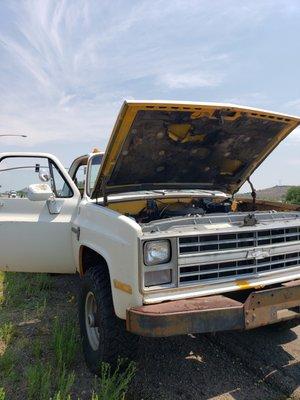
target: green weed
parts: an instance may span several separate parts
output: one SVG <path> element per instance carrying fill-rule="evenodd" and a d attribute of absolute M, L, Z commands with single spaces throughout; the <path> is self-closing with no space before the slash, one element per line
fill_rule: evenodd
<path fill-rule="evenodd" d="M 15 329 L 14 325 L 10 322 L 8 323 L 6 323 L 1 326 L 0 327 L 0 340 L 4 342 L 7 346 L 10 342 L 11 343 L 13 336 L 14 338 L 15 333 Z"/>
<path fill-rule="evenodd" d="M 4 272 L 0 272 L 0 307 L 4 302 L 4 279 L 5 275 Z"/>
<path fill-rule="evenodd" d="M 34 341 L 32 347 L 32 351 L 34 356 L 36 360 L 40 359 L 40 358 L 42 354 L 42 344 L 40 339 L 38 339 Z"/>
<path fill-rule="evenodd" d="M 59 392 L 55 394 L 53 398 L 49 399 L 52 400 L 63 400 L 63 398 L 61 394 L 59 393 L 61 392 Z M 64 399 L 67 400 L 71 400 L 71 396 L 69 395 Z M 80 400 L 79 397 L 78 400 Z M 0 399 L 1 400 L 1 397 Z"/>
<path fill-rule="evenodd" d="M 62 324 L 59 319 L 56 319 L 54 323 L 53 334 L 53 342 L 54 352 L 56 364 L 61 372 L 65 368 L 69 368 L 74 361 L 78 348 L 78 341 L 75 327 L 73 322 L 69 321 L 66 323 Z"/>
<path fill-rule="evenodd" d="M 17 362 L 17 355 L 11 350 L 13 349 L 6 349 L 4 353 L 0 358 L 0 375 L 5 376 L 11 376 L 11 375 L 14 371 L 15 366 Z"/>
<path fill-rule="evenodd" d="M 24 367 L 27 393 L 26 400 L 69 400 L 73 399 L 72 390 L 74 390 L 75 374 L 72 367 L 76 358 L 79 344 L 77 333 L 77 327 L 73 321 L 69 320 L 65 322 L 57 317 L 53 322 L 50 344 L 48 340 L 48 325 L 39 324 L 41 329 L 34 330 L 34 334 L 41 334 L 46 336 L 38 337 L 32 342 L 32 337 L 16 335 L 16 326 L 9 322 L 16 311 L 19 320 L 23 317 L 23 321 L 31 320 L 36 317 L 41 318 L 47 310 L 49 295 L 49 291 L 52 287 L 52 279 L 49 275 L 41 274 L 9 273 L 0 273 L 0 311 L 1 315 L 0 340 L 7 345 L 13 342 L 13 346 L 8 346 L 0 359 L 0 400 L 5 400 L 10 393 L 5 394 L 4 386 L 11 388 L 14 395 L 24 384 Z M 109 364 L 102 364 L 100 368 L 101 376 L 92 385 L 95 389 L 89 400 L 124 400 L 128 387 L 136 372 L 135 363 L 128 364 L 124 361 L 119 361 L 116 369 L 112 370 Z M 23 356 L 29 350 L 33 365 L 27 367 L 20 362 Z M 47 351 L 42 351 L 45 344 Z"/>
<path fill-rule="evenodd" d="M 39 273 L 37 274 L 33 274 L 32 276 L 32 280 L 33 284 L 35 287 L 35 291 L 43 291 L 48 290 L 52 288 L 52 283 L 51 276 L 47 274 L 43 274 Z"/>
<path fill-rule="evenodd" d="M 91 400 L 124 400 L 128 387 L 134 376 L 136 372 L 136 367 L 135 363 L 131 362 L 127 365 L 127 360 L 119 360 L 116 368 L 113 372 L 110 365 L 106 363 L 101 363 L 100 375 L 100 379 L 99 386 L 97 392 L 93 393 Z"/>
<path fill-rule="evenodd" d="M 74 383 L 75 379 L 75 374 L 73 371 L 69 373 L 64 366 L 63 369 L 61 373 L 58 378 L 57 387 L 57 392 L 55 396 L 59 398 L 61 400 L 68 400 L 70 395 L 69 394 Z"/>
<path fill-rule="evenodd" d="M 2 298 L 2 303 L 7 306 L 9 305 L 11 306 L 20 307 L 24 308 L 29 307 L 29 308 L 34 307 L 38 300 L 42 299 L 43 300 L 52 286 L 52 281 L 50 276 L 45 274 L 16 273 L 11 272 L 6 272 L 2 278 L 2 289 L 3 293 Z"/>
<path fill-rule="evenodd" d="M 5 351 L 7 352 L 0 357 L 0 380 L 1 384 L 13 384 L 13 385 L 17 383 L 19 379 L 19 375 L 15 368 L 17 360 L 16 356 L 10 352 Z M 0 395 L 0 400 L 1 400 L 1 396 Z"/>
<path fill-rule="evenodd" d="M 51 365 L 47 364 L 45 365 L 41 363 L 36 363 L 28 368 L 26 376 L 27 380 L 27 386 L 28 400 L 37 400 L 35 399 L 44 400 L 49 400 L 51 393 L 51 376 L 52 370 Z"/>
<path fill-rule="evenodd" d="M 47 304 L 47 299 L 45 298 L 44 297 L 41 301 L 37 301 L 36 308 L 36 314 L 37 318 L 41 319 L 45 312 Z"/>
<path fill-rule="evenodd" d="M 106 363 L 102 363 L 100 369 L 101 373 L 100 374 L 99 382 L 97 382 L 97 390 L 92 395 L 91 400 L 124 400 L 130 383 L 132 380 L 136 372 L 136 366 L 134 362 L 129 363 L 125 360 L 119 360 L 116 369 L 113 371 L 110 365 Z M 74 373 L 68 374 L 66 370 L 64 370 L 61 381 L 58 385 L 58 390 L 51 400 L 71 400 L 70 392 L 75 379 Z"/>
<path fill-rule="evenodd" d="M 71 389 L 75 380 L 75 372 L 69 372 L 64 364 L 58 366 L 56 358 L 51 365 L 49 362 L 45 367 L 40 361 L 27 369 L 27 380 L 28 400 L 32 400 L 36 398 L 37 394 L 39 394 L 39 400 L 49 400 L 52 389 L 56 392 L 54 399 L 67 400 Z M 40 340 L 36 340 L 33 344 L 32 349 L 32 353 L 37 360 L 40 359 L 42 352 L 42 344 Z M 56 340 L 63 346 L 64 346 L 64 341 Z M 62 363 L 64 359 L 60 358 L 60 362 Z M 56 334 L 58 337 L 57 331 Z"/>

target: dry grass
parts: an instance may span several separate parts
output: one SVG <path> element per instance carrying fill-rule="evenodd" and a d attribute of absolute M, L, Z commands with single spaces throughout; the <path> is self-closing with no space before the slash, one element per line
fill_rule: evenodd
<path fill-rule="evenodd" d="M 94 400 L 124 400 L 129 384 L 135 373 L 135 367 L 132 363 L 126 368 L 120 365 L 116 372 L 112 372 L 109 365 L 105 364 L 101 367 L 102 376 L 100 380 L 88 372 L 82 358 L 78 328 L 76 300 L 74 295 L 78 282 L 74 276 L 74 287 L 64 287 L 66 280 L 62 277 L 39 274 L 26 274 L 0 273 L 0 400 Z"/>

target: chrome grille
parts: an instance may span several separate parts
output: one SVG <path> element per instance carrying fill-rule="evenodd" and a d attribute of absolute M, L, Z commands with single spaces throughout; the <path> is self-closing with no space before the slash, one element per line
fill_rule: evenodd
<path fill-rule="evenodd" d="M 232 279 L 241 279 L 247 275 L 251 275 L 259 273 L 265 273 L 276 270 L 292 268 L 300 264 L 300 252 L 294 253 L 284 254 L 273 256 L 258 260 L 254 259 L 237 261 L 229 261 L 210 264 L 205 264 L 189 266 L 180 266 L 179 271 L 179 284 L 190 284 L 202 282 L 206 282 L 217 279 L 218 281 Z"/>
<path fill-rule="evenodd" d="M 300 240 L 300 227 L 290 227 L 288 228 L 284 228 L 267 230 L 251 231 L 246 232 L 213 234 L 184 237 L 179 238 L 179 255 L 185 255 L 204 252 L 215 251 L 219 251 L 231 249 L 240 249 L 248 247 L 254 247 Z"/>

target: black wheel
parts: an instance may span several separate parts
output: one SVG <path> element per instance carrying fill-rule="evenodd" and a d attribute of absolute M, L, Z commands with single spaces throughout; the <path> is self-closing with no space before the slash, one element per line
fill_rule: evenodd
<path fill-rule="evenodd" d="M 109 275 L 106 266 L 100 265 L 90 268 L 82 279 L 78 302 L 79 310 L 79 318 L 84 356 L 89 369 L 97 375 L 100 371 L 100 366 L 101 362 L 108 362 L 115 366 L 118 358 L 134 359 L 137 351 L 139 337 L 126 331 L 125 326 L 125 322 L 117 317 L 114 312 Z"/>

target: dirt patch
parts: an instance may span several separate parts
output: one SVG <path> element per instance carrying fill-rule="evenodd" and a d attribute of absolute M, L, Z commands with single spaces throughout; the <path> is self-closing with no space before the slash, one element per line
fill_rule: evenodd
<path fill-rule="evenodd" d="M 300 326 L 291 330 L 276 332 L 266 328 L 244 333 L 225 333 L 214 335 L 191 335 L 173 338 L 155 339 L 142 338 L 140 342 L 139 356 L 137 361 L 138 371 L 126 398 L 134 400 L 218 399 L 255 400 L 267 399 L 272 400 L 291 399 L 300 400 Z M 2 371 L 0 386 L 4 386 L 8 400 L 26 400 L 26 369 L 38 358 L 43 364 L 53 357 L 51 346 L 53 323 L 56 319 L 73 321 L 79 341 L 76 299 L 79 280 L 76 276 L 50 276 L 51 284 L 44 301 L 33 302 L 25 297 L 23 307 L 12 305 L 3 306 L 0 310 L 0 324 L 12 322 L 16 328 L 9 345 L 0 340 L 0 350 L 1 358 L 10 353 L 14 354 L 15 359 L 13 371 L 8 371 L 4 380 Z M 82 400 L 89 400 L 95 383 L 95 378 L 86 368 L 80 347 L 79 346 L 72 367 L 76 376 L 71 395 Z M 33 343 L 41 342 L 40 353 L 35 349 Z"/>

